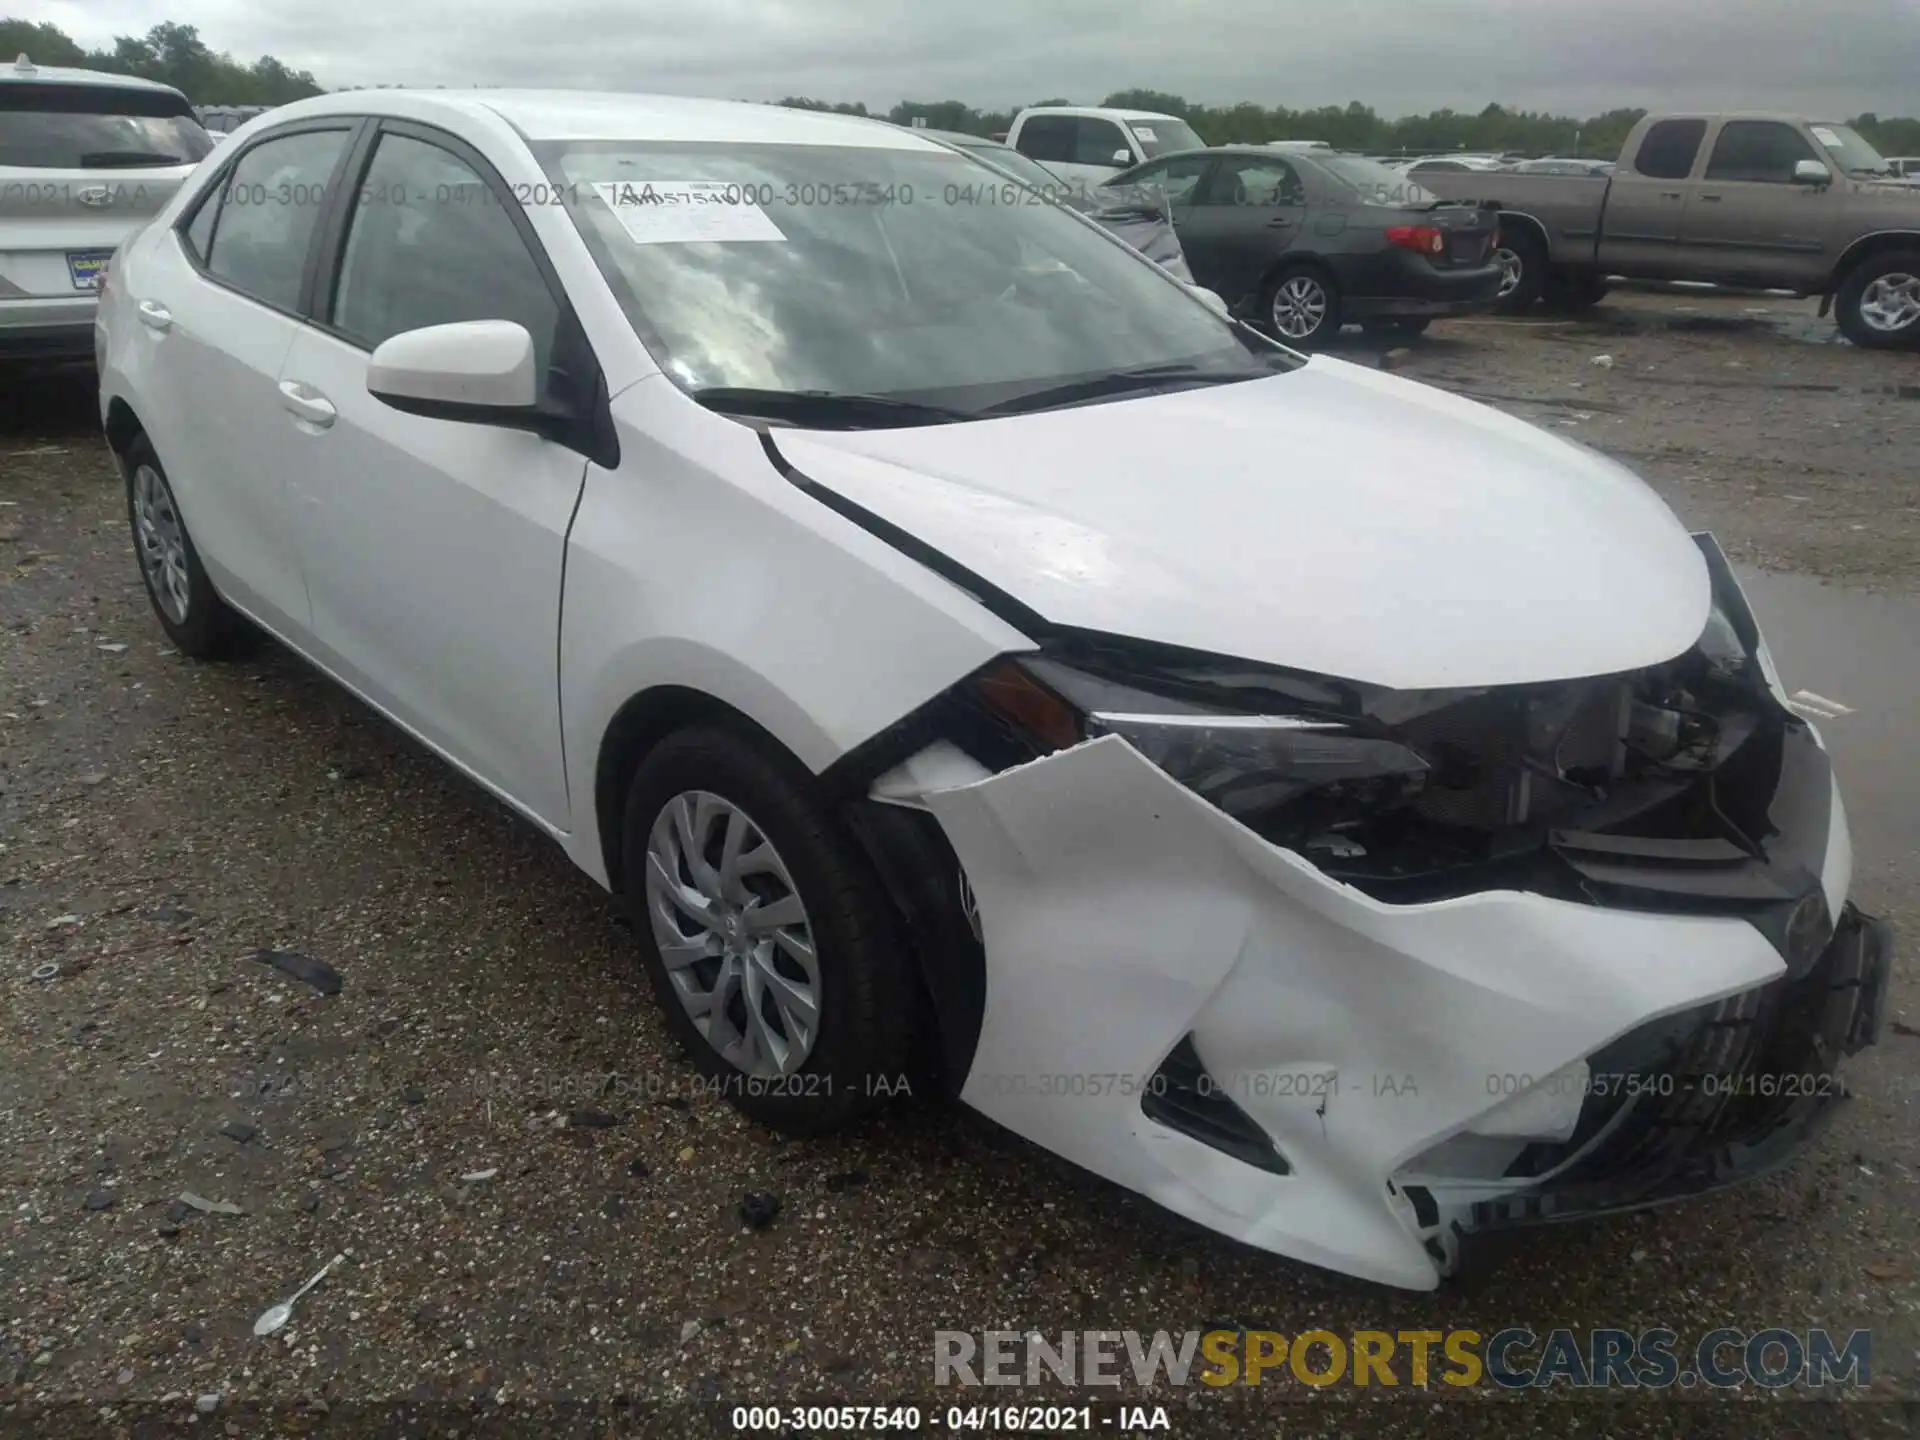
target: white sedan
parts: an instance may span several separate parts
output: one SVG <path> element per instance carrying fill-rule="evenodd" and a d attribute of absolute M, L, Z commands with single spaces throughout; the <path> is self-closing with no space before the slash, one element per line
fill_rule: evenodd
<path fill-rule="evenodd" d="M 1331 358 L 1303 359 L 1234 324 L 1152 263 L 1061 206 L 981 204 L 976 162 L 905 129 L 854 118 L 707 101 L 493 91 L 347 92 L 281 108 L 243 128 L 110 267 L 97 333 L 103 423 L 125 475 L 139 567 L 172 643 L 204 658 L 265 630 L 493 792 L 632 906 L 642 959 L 688 1053 L 759 1121 L 800 1131 L 840 1124 L 906 1087 L 939 1085 L 1029 1138 L 1218 1231 L 1307 1261 L 1406 1287 L 1434 1287 L 1473 1230 L 1653 1203 L 1720 1185 L 1788 1156 L 1832 1109 L 1834 1059 L 1874 1039 L 1887 978 L 1887 932 L 1849 906 L 1849 835 L 1819 736 L 1790 710 L 1726 561 L 1619 465 L 1486 407 Z"/>

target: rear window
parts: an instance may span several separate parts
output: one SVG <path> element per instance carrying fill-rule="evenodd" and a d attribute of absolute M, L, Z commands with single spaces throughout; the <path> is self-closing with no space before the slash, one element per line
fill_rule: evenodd
<path fill-rule="evenodd" d="M 195 163 L 211 151 L 213 141 L 194 117 L 184 98 L 174 93 L 99 85 L 0 83 L 0 167 L 79 170 L 172 166 Z"/>
<path fill-rule="evenodd" d="M 1362 203 L 1393 207 L 1418 207 L 1432 204 L 1436 197 L 1408 175 L 1375 161 L 1358 156 L 1315 152 L 1307 157 L 1308 161 L 1348 189 L 1358 194 Z"/>

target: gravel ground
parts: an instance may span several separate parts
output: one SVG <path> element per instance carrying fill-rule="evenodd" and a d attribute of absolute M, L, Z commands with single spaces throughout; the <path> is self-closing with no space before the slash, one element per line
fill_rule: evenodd
<path fill-rule="evenodd" d="M 910 1108 L 845 1139 L 786 1145 L 696 1091 L 632 965 L 631 940 L 603 895 L 527 827 L 284 652 L 207 668 L 169 652 L 139 588 L 118 487 L 81 380 L 7 386 L 0 414 L 0 1195 L 0 1424 L 38 1433 L 192 1429 L 196 1397 L 220 1397 L 198 1434 L 386 1430 L 407 1417 L 478 1433 L 555 1432 L 563 1423 L 679 1436 L 726 1414 L 712 1402 L 929 1401 L 934 1329 L 1445 1328 L 1671 1326 L 1687 1341 L 1714 1326 L 1873 1329 L 1874 1385 L 1847 1404 L 1558 1401 L 1437 1390 L 1387 1395 L 1299 1387 L 1158 1395 L 1180 1435 L 1429 1434 L 1912 1434 L 1920 1411 L 1920 1257 L 1913 1235 L 1916 1044 L 1890 1027 L 1870 1072 L 1877 1080 L 1816 1150 L 1781 1176 L 1658 1214 L 1508 1237 L 1436 1296 L 1391 1293 L 1237 1247 L 1065 1166 L 959 1108 Z M 1629 461 L 1747 562 L 1903 593 L 1920 589 L 1920 361 L 1824 343 L 1828 326 L 1795 302 L 1628 294 L 1580 324 L 1444 324 L 1385 363 L 1534 417 Z M 253 1319 L 337 1254 L 345 1257 L 271 1340 L 252 1337 Z M 266 949 L 310 956 L 342 978 L 332 995 L 251 957 Z M 1913 902 L 1894 880 L 1870 879 L 1863 900 L 1898 919 Z M 741 1223 L 748 1193 L 780 1197 L 765 1229 Z M 1893 1011 L 1912 1019 L 1912 966 L 1901 960 Z M 191 1209 L 184 1192 L 240 1208 L 240 1215 Z"/>

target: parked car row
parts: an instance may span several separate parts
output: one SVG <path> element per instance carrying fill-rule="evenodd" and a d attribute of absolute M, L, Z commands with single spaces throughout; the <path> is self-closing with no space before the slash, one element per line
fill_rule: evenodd
<path fill-rule="evenodd" d="M 1374 369 L 1299 354 L 1230 320 L 1062 204 L 809 203 L 806 196 L 965 194 L 981 163 L 919 132 L 846 116 L 632 94 L 359 91 L 299 102 L 236 133 L 111 260 L 96 323 L 102 425 L 124 477 L 137 568 L 163 633 L 187 657 L 216 658 L 264 629 L 496 796 L 628 906 L 639 960 L 689 1060 L 754 1120 L 804 1135 L 843 1125 L 914 1083 L 944 1089 L 1022 1136 L 1203 1225 L 1265 1249 L 1398 1287 L 1436 1287 L 1470 1232 L 1653 1205 L 1768 1170 L 1817 1133 L 1845 1092 L 1837 1064 L 1878 1038 L 1891 964 L 1888 929 L 1850 904 L 1851 845 L 1825 749 L 1788 703 L 1727 559 L 1620 465 L 1506 414 Z M 1446 304 L 1453 284 L 1479 284 L 1495 222 L 1484 205 L 1382 203 L 1368 162 L 1253 146 L 1148 157 L 1120 178 L 1167 187 L 1195 265 L 1310 332 L 1403 272 Z"/>

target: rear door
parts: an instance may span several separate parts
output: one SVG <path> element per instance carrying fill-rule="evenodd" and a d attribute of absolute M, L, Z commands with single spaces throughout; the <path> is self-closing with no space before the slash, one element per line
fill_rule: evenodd
<path fill-rule="evenodd" d="M 1307 241 L 1308 194 L 1298 169 L 1282 157 L 1226 153 L 1218 156 L 1179 234 L 1198 283 L 1218 292 L 1236 311 L 1257 300 L 1264 278 L 1281 257 Z"/>
<path fill-rule="evenodd" d="M 286 481 L 286 439 L 277 385 L 281 366 L 300 323 L 320 216 L 348 154 L 357 121 L 332 118 L 253 139 L 172 230 L 147 237 L 122 272 L 133 334 L 114 337 L 116 362 L 130 380 L 133 401 L 162 461 L 202 560 L 221 592 L 235 604 L 293 640 L 304 634 L 309 617 Z"/>
<path fill-rule="evenodd" d="M 77 337 L 89 354 L 96 282 L 113 250 L 164 206 L 213 144 L 182 97 L 172 91 L 107 84 L 0 80 L 0 346 L 54 349 L 60 329 Z"/>
<path fill-rule="evenodd" d="M 1795 165 L 1807 159 L 1831 166 L 1831 162 L 1798 127 L 1778 120 L 1725 120 L 1711 139 L 1707 164 L 1686 212 L 1684 235 L 1690 270 L 1702 278 L 1720 278 L 1774 286 L 1818 286 L 1832 271 L 1837 254 L 1829 241 L 1830 219 L 1841 199 L 1832 187 L 1805 184 L 1795 179 Z"/>
<path fill-rule="evenodd" d="M 1706 118 L 1665 118 L 1650 126 L 1632 155 L 1625 157 L 1611 178 L 1601 219 L 1600 265 L 1636 276 L 1681 276 L 1685 268 L 1682 238 L 1688 206 L 1710 123 Z"/>

